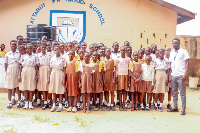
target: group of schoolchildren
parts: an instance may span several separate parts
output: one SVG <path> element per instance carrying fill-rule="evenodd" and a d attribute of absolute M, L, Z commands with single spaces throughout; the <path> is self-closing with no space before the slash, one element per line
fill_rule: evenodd
<path fill-rule="evenodd" d="M 112 47 L 113 51 L 102 43 L 98 44 L 94 43 L 89 45 L 89 52 L 86 51 L 87 45 L 85 41 L 80 44 L 76 41 L 66 43 L 54 41 L 47 41 L 47 37 L 43 35 L 42 39 L 30 42 L 30 38 L 23 39 L 23 36 L 17 36 L 17 40 L 12 40 L 10 43 L 11 51 L 5 55 L 6 87 L 8 90 L 8 98 L 9 102 L 7 108 L 10 109 L 17 101 L 17 108 L 33 109 L 33 96 L 35 96 L 36 107 L 42 106 L 42 110 L 50 108 L 51 113 L 55 111 L 60 112 L 63 110 L 63 106 L 67 108 L 67 112 L 77 112 L 82 108 L 83 112 L 98 111 L 111 111 L 109 110 L 115 111 L 116 106 L 119 105 L 119 111 L 125 111 L 130 108 L 131 111 L 142 110 L 150 111 L 149 109 L 163 111 L 163 105 L 164 94 L 168 91 L 168 103 L 167 108 L 171 108 L 170 102 L 171 100 L 170 74 L 170 65 L 168 61 L 171 49 L 169 48 L 157 50 L 157 45 L 153 44 L 151 47 L 143 48 L 137 51 L 133 52 L 129 42 L 125 41 L 123 46 L 119 48 L 119 43 L 115 42 Z M 15 101 L 15 89 L 18 97 Z M 150 107 L 152 102 L 154 106 Z M 41 104 L 43 99 L 43 106 Z"/>

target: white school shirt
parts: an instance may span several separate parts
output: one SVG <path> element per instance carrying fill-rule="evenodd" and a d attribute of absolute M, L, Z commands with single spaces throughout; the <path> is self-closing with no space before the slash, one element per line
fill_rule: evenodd
<path fill-rule="evenodd" d="M 18 64 L 19 62 L 20 57 L 20 53 L 17 51 L 13 53 L 11 50 L 10 52 L 6 53 L 5 56 L 5 63 L 10 64 Z"/>
<path fill-rule="evenodd" d="M 152 59 L 151 64 L 152 65 L 154 65 L 154 63 L 157 58 L 156 59 L 156 55 L 151 53 L 150 55 Z M 145 58 L 144 57 L 144 59 L 145 59 Z M 155 67 L 156 66 L 154 66 L 154 67 Z"/>
<path fill-rule="evenodd" d="M 83 73 L 83 66 L 81 62 L 78 69 L 78 71 L 79 71 Z M 87 64 L 85 62 L 85 66 L 93 67 L 94 69 L 94 64 L 90 62 L 91 63 Z M 92 72 L 94 73 L 95 71 L 93 68 Z"/>
<path fill-rule="evenodd" d="M 174 51 L 176 50 L 174 50 L 170 52 L 170 59 L 169 59 L 171 63 L 171 67 L 172 71 L 171 75 L 174 76 L 180 76 L 185 74 L 185 60 L 189 59 L 190 58 L 187 51 L 181 48 L 176 52 Z"/>
<path fill-rule="evenodd" d="M 153 65 L 155 68 L 155 70 L 162 69 L 166 70 L 170 68 L 168 61 L 164 58 L 162 61 L 160 58 L 156 58 L 158 59 L 154 60 L 154 65 Z"/>
<path fill-rule="evenodd" d="M 66 67 L 66 61 L 61 55 L 58 57 L 57 58 L 55 54 L 51 59 L 50 62 L 50 67 L 53 68 L 63 70 L 64 67 Z"/>
<path fill-rule="evenodd" d="M 142 74 L 142 80 L 147 81 L 152 81 L 152 85 L 153 84 L 154 74 L 154 66 L 152 65 L 148 65 L 145 63 L 143 64 L 142 65 L 142 69 L 143 67 Z"/>
<path fill-rule="evenodd" d="M 111 56 L 111 58 L 115 60 L 121 56 L 121 54 L 119 50 L 116 54 L 114 51 L 112 51 Z"/>
<path fill-rule="evenodd" d="M 35 54 L 30 55 L 30 57 L 27 53 L 23 55 L 22 55 L 19 61 L 20 64 L 24 67 L 28 66 L 31 67 L 36 67 L 34 66 L 39 65 L 39 61 L 37 55 Z"/>
<path fill-rule="evenodd" d="M 45 56 L 42 52 L 38 54 L 39 64 L 41 66 L 49 66 L 50 64 L 51 56 L 52 55 L 46 52 Z"/>
<path fill-rule="evenodd" d="M 121 57 L 116 59 L 117 71 L 117 75 L 128 75 L 128 71 L 130 60 L 128 57 L 123 58 Z"/>

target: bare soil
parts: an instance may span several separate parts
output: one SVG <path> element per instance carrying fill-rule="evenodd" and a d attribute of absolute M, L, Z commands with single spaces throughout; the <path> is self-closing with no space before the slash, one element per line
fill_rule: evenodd
<path fill-rule="evenodd" d="M 15 105 L 12 109 L 8 110 L 7 107 L 8 102 L 7 97 L 7 93 L 0 93 L 0 132 L 11 133 L 41 133 L 39 132 L 47 133 L 54 132 L 87 133 L 91 132 L 94 133 L 124 133 L 141 132 L 145 132 L 152 133 L 150 132 L 159 133 L 164 132 L 185 133 L 189 132 L 193 133 L 200 132 L 200 90 L 193 90 L 187 87 L 187 108 L 185 117 L 180 115 L 181 107 L 181 100 L 179 95 L 179 113 L 168 113 L 166 108 L 167 104 L 167 95 L 165 96 L 164 105 L 164 112 L 143 111 L 139 111 L 131 112 L 130 110 L 126 111 L 119 111 L 118 106 L 115 112 L 109 111 L 101 112 L 103 111 L 93 111 L 89 114 L 82 113 L 82 111 L 75 113 L 68 113 L 64 108 L 62 112 L 50 112 L 50 108 L 44 111 L 37 107 L 32 110 L 17 109 Z"/>

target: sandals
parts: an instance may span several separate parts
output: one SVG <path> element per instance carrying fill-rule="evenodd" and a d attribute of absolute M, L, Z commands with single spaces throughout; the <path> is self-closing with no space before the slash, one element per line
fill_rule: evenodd
<path fill-rule="evenodd" d="M 119 109 L 120 111 L 124 111 L 123 106 L 120 106 Z"/>

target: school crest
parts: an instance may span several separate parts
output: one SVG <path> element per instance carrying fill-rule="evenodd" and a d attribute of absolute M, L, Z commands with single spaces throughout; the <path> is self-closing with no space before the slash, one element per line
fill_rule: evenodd
<path fill-rule="evenodd" d="M 50 26 L 56 26 L 57 28 L 57 40 L 65 43 L 67 42 L 71 42 L 75 40 L 79 43 L 83 42 L 85 40 L 86 32 L 86 11 L 77 11 L 59 10 L 50 10 Z"/>

